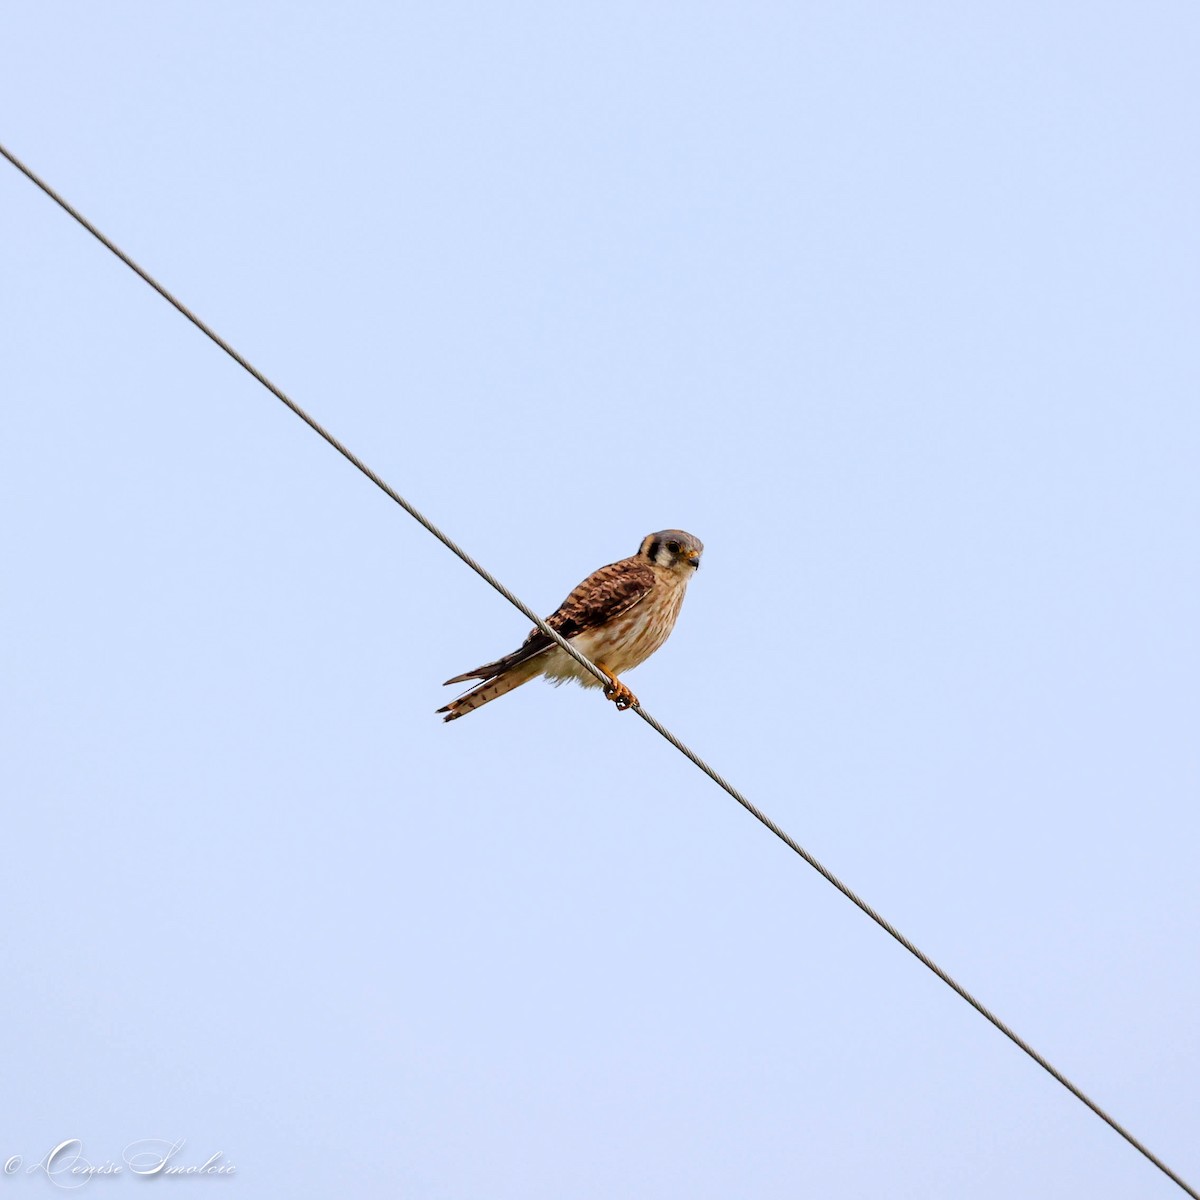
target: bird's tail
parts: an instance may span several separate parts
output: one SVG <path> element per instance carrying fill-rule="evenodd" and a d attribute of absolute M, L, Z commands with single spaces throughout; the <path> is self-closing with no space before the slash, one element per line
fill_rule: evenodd
<path fill-rule="evenodd" d="M 437 711 L 447 714 L 444 718 L 445 722 L 453 721 L 527 682 L 539 673 L 538 664 L 527 661 L 479 685 Z M 461 678 L 447 682 L 461 682 Z"/>

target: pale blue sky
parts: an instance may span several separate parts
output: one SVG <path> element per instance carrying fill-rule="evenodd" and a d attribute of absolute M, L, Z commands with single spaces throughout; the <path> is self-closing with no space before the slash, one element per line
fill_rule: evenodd
<path fill-rule="evenodd" d="M 708 549 L 673 639 L 628 681 L 653 711 L 1194 1183 L 1200 1180 L 1200 804 L 1200 470 L 1200 157 L 1196 152 L 1200 18 L 1191 4 L 114 4 L 7 6 L 0 137 L 530 603 L 548 613 L 581 577 L 664 525 L 692 529 Z M 445 1198 L 1172 1197 L 1176 1189 L 637 720 L 576 689 L 532 685 L 449 727 L 435 717 L 445 678 L 515 646 L 528 624 L 9 167 L 0 163 L 0 327 L 5 399 L 0 788 L 6 794 L 0 1155 L 32 1162 L 68 1136 L 102 1162 L 140 1138 L 186 1139 L 185 1162 L 223 1152 L 237 1176 L 177 1185 L 197 1194 Z M 12 1197 L 52 1192 L 46 1179 L 4 1179 Z M 93 1181 L 89 1194 L 126 1194 L 128 1178 Z"/>

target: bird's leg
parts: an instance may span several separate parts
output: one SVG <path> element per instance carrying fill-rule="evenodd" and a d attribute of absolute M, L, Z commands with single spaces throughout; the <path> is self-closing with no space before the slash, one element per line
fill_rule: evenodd
<path fill-rule="evenodd" d="M 607 667 L 600 663 L 596 663 L 597 668 L 609 679 L 609 686 L 604 688 L 604 696 L 615 703 L 619 711 L 624 711 L 632 707 L 638 707 L 639 703 L 636 697 L 626 685 L 622 683 Z"/>

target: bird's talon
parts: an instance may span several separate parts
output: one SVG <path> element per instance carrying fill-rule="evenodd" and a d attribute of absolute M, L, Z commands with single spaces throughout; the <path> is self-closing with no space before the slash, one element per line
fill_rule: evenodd
<path fill-rule="evenodd" d="M 638 707 L 639 703 L 636 697 L 629 688 L 614 677 L 609 676 L 612 680 L 611 685 L 604 689 L 604 696 L 614 703 L 619 711 L 624 711 L 632 707 Z"/>

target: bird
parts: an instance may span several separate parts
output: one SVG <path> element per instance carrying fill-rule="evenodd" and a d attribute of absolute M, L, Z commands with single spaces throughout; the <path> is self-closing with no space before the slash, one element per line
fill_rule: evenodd
<path fill-rule="evenodd" d="M 597 569 L 573 590 L 546 623 L 599 668 L 608 681 L 603 693 L 622 711 L 639 706 L 638 699 L 617 676 L 639 665 L 663 645 L 676 623 L 688 584 L 699 566 L 704 544 L 693 535 L 676 528 L 646 535 L 635 555 Z M 447 680 L 444 686 L 476 680 L 483 682 L 438 710 L 447 722 L 456 720 L 541 675 L 556 685 L 571 679 L 586 687 L 602 687 L 600 681 L 536 626 L 518 649 L 508 655 Z"/>

